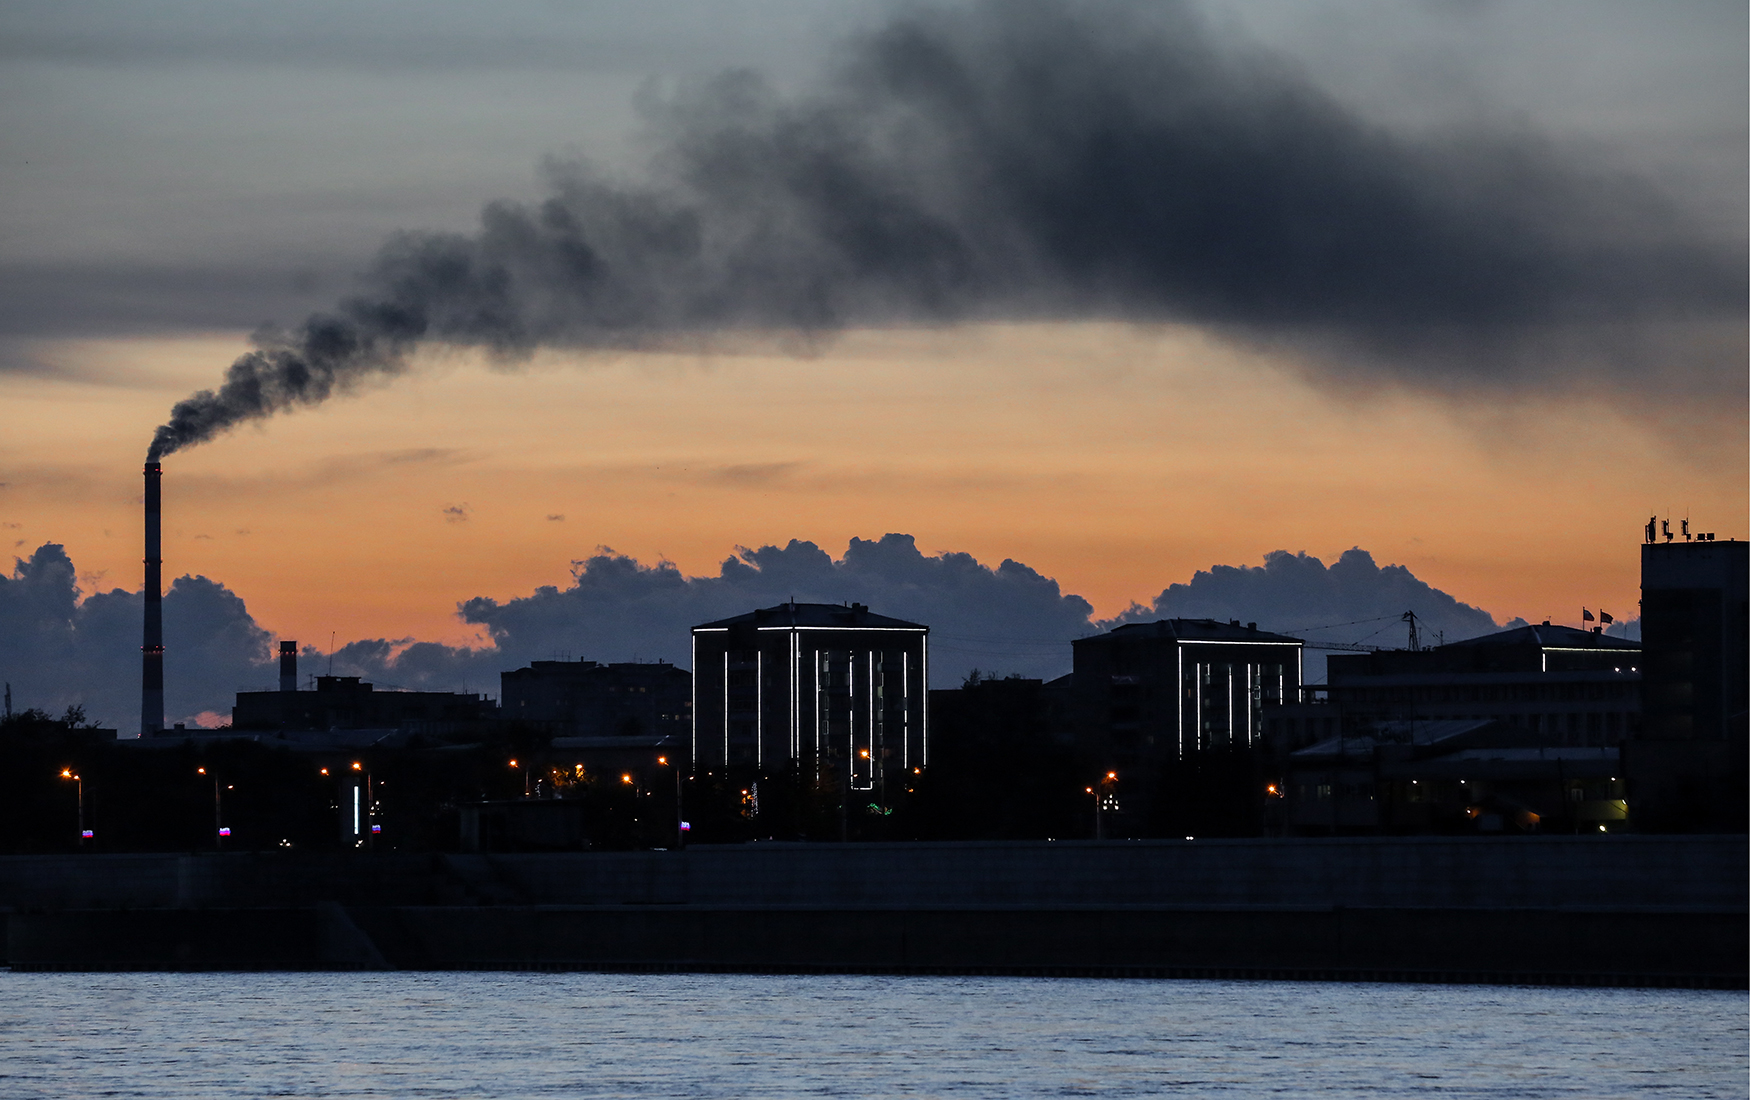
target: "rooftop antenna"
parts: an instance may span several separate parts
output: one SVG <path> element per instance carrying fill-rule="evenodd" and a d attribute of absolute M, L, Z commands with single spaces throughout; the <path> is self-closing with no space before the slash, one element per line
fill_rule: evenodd
<path fill-rule="evenodd" d="M 335 646 L 335 638 L 337 632 L 331 631 L 331 643 L 328 664 L 328 674 L 331 678 L 333 674 L 333 662 Z"/>
<path fill-rule="evenodd" d="M 4 717 L 9 720 L 12 716 L 12 695 L 10 683 L 6 681 L 4 692 Z"/>
<path fill-rule="evenodd" d="M 1408 649 L 1412 652 L 1419 652 L 1421 648 L 1419 638 L 1417 620 L 1413 611 L 1406 611 L 1401 618 L 1409 624 L 1408 631 Z"/>
<path fill-rule="evenodd" d="M 1685 518 L 1680 521 L 1681 530 L 1681 534 L 1684 541 L 1691 541 L 1692 537 L 1689 528 L 1689 519 Z"/>

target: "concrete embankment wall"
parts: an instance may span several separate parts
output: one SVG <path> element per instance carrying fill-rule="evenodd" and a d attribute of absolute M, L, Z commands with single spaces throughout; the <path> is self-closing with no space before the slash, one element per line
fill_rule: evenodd
<path fill-rule="evenodd" d="M 974 970 L 1064 973 L 1220 973 L 1744 985 L 1746 967 L 1746 842 L 1744 837 L 1629 837 L 1561 838 L 1387 838 L 1028 844 L 754 845 L 657 852 L 556 855 L 169 855 L 0 858 L 0 906 L 8 911 L 7 960 L 19 968 L 380 966 L 840 970 Z"/>

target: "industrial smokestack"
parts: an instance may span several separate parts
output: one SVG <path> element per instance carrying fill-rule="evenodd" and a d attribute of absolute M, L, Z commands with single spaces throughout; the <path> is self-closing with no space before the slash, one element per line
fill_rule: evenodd
<path fill-rule="evenodd" d="M 279 646 L 280 688 L 282 692 L 296 692 L 298 671 L 297 664 L 297 643 L 293 641 L 282 641 Z"/>
<path fill-rule="evenodd" d="M 161 525 L 161 464 L 150 460 L 144 467 L 145 494 L 144 595 L 144 632 L 142 648 L 142 692 L 141 737 L 150 737 L 164 729 Z"/>

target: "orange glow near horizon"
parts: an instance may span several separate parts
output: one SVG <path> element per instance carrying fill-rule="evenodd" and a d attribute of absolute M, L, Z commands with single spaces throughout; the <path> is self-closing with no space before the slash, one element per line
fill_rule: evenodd
<path fill-rule="evenodd" d="M 483 595 L 503 600 L 569 581 L 568 564 L 606 546 L 650 564 L 668 559 L 689 575 L 712 574 L 735 547 L 809 539 L 838 557 L 850 538 L 910 533 L 924 552 L 966 551 L 992 567 L 1008 557 L 1037 569 L 1110 616 L 1213 564 L 1258 564 L 1269 550 L 1307 551 L 1328 562 L 1355 545 L 1496 616 L 1573 621 L 1583 604 L 1628 620 L 1637 612 L 1639 532 L 1650 514 L 1692 517 L 1696 529 L 1745 538 L 1747 479 L 1741 408 L 1715 412 L 1684 439 L 1601 399 L 1441 400 L 1391 389 L 1339 393 L 1310 386 L 1291 368 L 1188 330 L 1036 325 L 850 334 L 813 355 L 545 354 L 517 370 L 494 369 L 468 353 L 436 356 L 404 378 L 243 429 L 165 460 L 166 575 L 203 574 L 229 585 L 268 631 L 317 643 L 378 637 L 480 643 L 483 635 L 456 617 L 457 602 Z M 178 398 L 216 381 L 242 342 L 214 337 L 64 342 L 37 348 L 61 372 L 0 377 L 12 424 L 0 448 L 0 519 L 16 555 L 49 541 L 65 543 L 87 591 L 140 585 L 139 463 L 151 431 Z"/>

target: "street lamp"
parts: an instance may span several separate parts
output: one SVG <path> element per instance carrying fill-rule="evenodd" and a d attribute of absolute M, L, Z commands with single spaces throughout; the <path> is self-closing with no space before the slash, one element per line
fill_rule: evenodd
<path fill-rule="evenodd" d="M 84 847 L 85 841 L 91 837 L 91 832 L 85 829 L 83 815 L 83 791 L 82 776 L 74 772 L 70 768 L 66 768 L 60 773 L 62 778 L 76 782 L 77 814 L 80 847 Z"/>
<path fill-rule="evenodd" d="M 684 818 L 682 804 L 682 778 L 678 767 L 671 765 L 666 756 L 659 756 L 656 761 L 660 766 L 669 767 L 673 773 L 675 786 L 675 808 L 677 848 L 684 848 L 689 827 Z"/>
<path fill-rule="evenodd" d="M 1117 801 L 1113 789 L 1118 778 L 1116 771 L 1108 771 L 1098 787 L 1090 786 L 1084 789 L 1094 799 L 1095 833 L 1095 840 L 1103 840 L 1103 810 L 1117 810 Z"/>
<path fill-rule="evenodd" d="M 221 788 L 218 776 L 212 776 L 214 797 L 215 850 L 222 850 L 222 841 L 232 833 L 229 828 L 222 825 L 222 803 Z M 207 769 L 202 766 L 197 768 L 197 774 L 204 776 L 208 775 Z M 224 790 L 234 789 L 232 785 L 225 785 Z"/>

